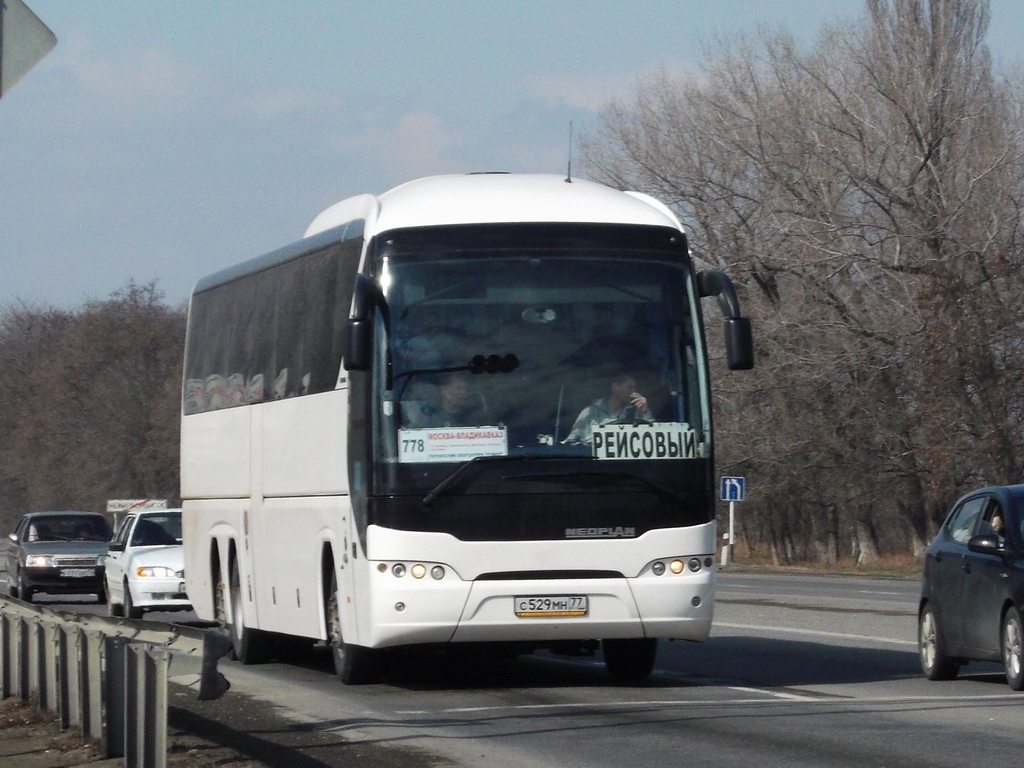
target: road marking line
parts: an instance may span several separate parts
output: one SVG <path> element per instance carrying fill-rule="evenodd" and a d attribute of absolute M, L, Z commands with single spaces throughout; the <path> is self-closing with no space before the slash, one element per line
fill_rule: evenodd
<path fill-rule="evenodd" d="M 830 637 L 840 639 L 866 641 L 878 643 L 913 646 L 917 646 L 917 640 L 905 640 L 825 631 L 773 626 L 738 624 L 720 622 L 716 621 L 713 625 L 713 629 L 717 627 L 736 629 L 742 629 L 754 631 L 768 631 L 782 633 Z"/>
<path fill-rule="evenodd" d="M 500 705 L 435 709 L 395 710 L 395 715 L 423 715 L 488 713 L 502 711 L 524 711 L 638 708 L 699 708 L 761 706 L 771 702 L 780 705 L 820 704 L 829 706 L 874 705 L 930 704 L 945 702 L 959 704 L 970 702 L 1019 703 L 1021 698 L 1020 693 L 993 694 L 970 696 L 955 695 L 871 697 L 841 697 L 822 695 L 803 696 L 761 689 L 730 686 L 729 689 L 739 692 L 753 692 L 768 698 L 743 698 L 719 700 L 651 700 L 599 702 L 571 702 L 547 704 L 513 705 Z"/>

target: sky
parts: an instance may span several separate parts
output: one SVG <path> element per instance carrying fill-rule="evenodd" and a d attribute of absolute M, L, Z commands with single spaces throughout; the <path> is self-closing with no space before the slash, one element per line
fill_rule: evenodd
<path fill-rule="evenodd" d="M 0 99 L 0 310 L 15 304 L 74 309 L 129 285 L 155 282 L 169 304 L 183 303 L 201 276 L 298 240 L 319 211 L 352 194 L 377 194 L 417 176 L 478 171 L 565 173 L 570 158 L 569 132 L 588 133 L 598 125 L 600 108 L 615 99 L 628 100 L 642 78 L 662 71 L 696 77 L 707 46 L 764 28 L 786 30 L 809 47 L 825 25 L 861 17 L 864 0 L 275 0 L 24 0 L 57 37 L 57 46 Z M 992 0 L 989 44 L 998 66 L 1015 66 L 1024 26 L 1024 1 Z"/>

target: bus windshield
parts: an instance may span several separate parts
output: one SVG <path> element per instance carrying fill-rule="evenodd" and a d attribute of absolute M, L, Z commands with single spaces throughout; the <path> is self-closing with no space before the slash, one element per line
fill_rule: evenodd
<path fill-rule="evenodd" d="M 380 439 L 374 441 L 378 468 L 398 464 L 406 471 L 385 476 L 437 480 L 432 467 L 494 457 L 531 456 L 588 460 L 690 460 L 708 457 L 709 413 L 701 340 L 688 257 L 677 233 L 648 227 L 616 227 L 588 233 L 575 224 L 558 237 L 510 227 L 460 238 L 450 227 L 441 232 L 390 233 L 376 256 L 376 268 L 388 310 L 378 317 L 377 418 Z M 602 467 L 622 472 L 626 465 Z"/>

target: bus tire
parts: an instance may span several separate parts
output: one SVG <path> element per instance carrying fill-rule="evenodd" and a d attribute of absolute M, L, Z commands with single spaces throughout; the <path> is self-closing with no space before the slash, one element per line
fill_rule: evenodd
<path fill-rule="evenodd" d="M 616 682 L 627 683 L 639 682 L 647 678 L 653 670 L 657 649 L 657 640 L 650 638 L 639 638 L 637 639 L 607 639 L 602 641 L 602 650 L 607 671 Z"/>
<path fill-rule="evenodd" d="M 336 674 L 345 685 L 359 685 L 375 682 L 378 676 L 377 660 L 373 651 L 364 647 L 345 643 L 342 635 L 339 600 L 336 575 L 332 575 L 327 612 L 327 621 L 328 637 Z"/>
<path fill-rule="evenodd" d="M 228 626 L 234 658 L 244 665 L 265 663 L 271 659 L 273 648 L 273 637 L 262 631 L 246 627 L 245 622 L 240 580 L 237 566 L 233 566 L 231 570 L 230 590 L 231 614 Z"/>

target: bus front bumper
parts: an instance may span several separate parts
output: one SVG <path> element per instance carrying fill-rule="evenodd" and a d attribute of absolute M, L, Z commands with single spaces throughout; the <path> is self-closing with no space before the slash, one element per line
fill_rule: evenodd
<path fill-rule="evenodd" d="M 709 635 L 713 614 L 714 578 L 712 569 L 705 568 L 696 573 L 628 578 L 486 581 L 467 582 L 452 578 L 431 583 L 429 578 L 418 583 L 384 582 L 376 592 L 367 646 L 380 648 L 414 644 L 500 642 L 528 642 L 540 644 L 568 640 L 643 638 L 671 638 L 702 641 Z"/>

